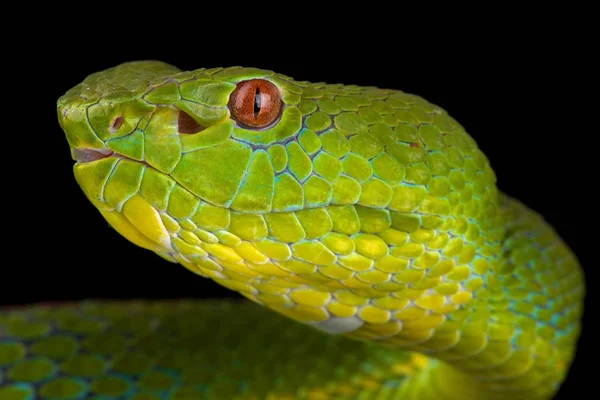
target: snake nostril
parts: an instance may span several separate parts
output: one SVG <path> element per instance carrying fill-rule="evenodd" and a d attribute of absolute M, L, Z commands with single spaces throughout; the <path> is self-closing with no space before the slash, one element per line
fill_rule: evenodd
<path fill-rule="evenodd" d="M 204 128 L 197 122 L 188 114 L 180 110 L 178 120 L 178 129 L 179 133 L 191 134 L 201 132 Z"/>
<path fill-rule="evenodd" d="M 124 121 L 124 117 L 122 116 L 117 116 L 119 117 L 115 118 L 112 124 L 110 129 L 113 133 L 115 132 L 123 125 Z"/>

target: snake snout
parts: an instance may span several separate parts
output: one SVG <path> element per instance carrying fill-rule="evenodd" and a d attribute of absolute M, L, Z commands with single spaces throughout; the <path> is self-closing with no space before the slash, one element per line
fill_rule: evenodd
<path fill-rule="evenodd" d="M 73 156 L 74 160 L 80 163 L 90 162 L 109 157 L 115 153 L 109 149 L 73 149 Z"/>

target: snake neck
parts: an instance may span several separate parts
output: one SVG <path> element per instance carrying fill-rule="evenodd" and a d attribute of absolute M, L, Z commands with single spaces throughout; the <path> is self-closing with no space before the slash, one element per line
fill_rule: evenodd
<path fill-rule="evenodd" d="M 387 345 L 399 346 L 428 355 L 434 360 L 419 373 L 410 379 L 405 394 L 416 395 L 420 399 L 549 399 L 556 393 L 570 366 L 580 331 L 581 306 L 584 293 L 583 274 L 574 255 L 556 233 L 540 216 L 512 198 L 501 193 L 499 200 L 499 215 L 501 236 L 499 250 L 490 256 L 490 268 L 483 276 L 483 286 L 470 292 L 473 298 L 459 310 L 433 314 L 416 320 L 421 329 L 409 329 L 427 337 L 414 340 L 402 333 L 380 340 Z M 365 335 L 350 334 L 356 338 Z"/>

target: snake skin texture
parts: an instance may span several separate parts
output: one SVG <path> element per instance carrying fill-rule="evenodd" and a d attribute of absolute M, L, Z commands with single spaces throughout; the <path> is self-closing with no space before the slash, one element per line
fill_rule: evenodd
<path fill-rule="evenodd" d="M 19 382 L 2 389 L 1 399 L 26 399 L 33 392 L 39 393 L 40 398 L 63 399 L 81 398 L 150 400 L 167 399 L 179 400 L 196 399 L 256 399 L 333 398 L 350 399 L 395 398 L 407 376 L 423 368 L 428 363 L 424 356 L 395 351 L 338 336 L 332 337 L 301 324 L 291 324 L 286 319 L 263 308 L 245 303 L 183 300 L 179 301 L 129 302 L 90 302 L 53 307 L 44 305 L 30 309 L 25 313 L 9 314 L 5 323 L 13 340 L 0 343 L 0 363 L 7 366 L 5 375 L 8 382 Z"/>
<path fill-rule="evenodd" d="M 51 306 L 32 306 L 2 311 L 0 324 L 0 399 L 424 399 L 551 399 L 571 365 L 580 331 L 585 280 L 577 259 L 542 217 L 497 189 L 495 172 L 475 142 L 446 111 L 418 96 L 394 90 L 349 85 L 302 82 L 268 70 L 237 67 L 184 71 L 158 61 L 129 62 L 91 75 L 58 100 L 58 116 L 75 160 L 74 175 L 85 194 L 113 228 L 133 243 L 235 291 L 252 301 L 93 302 Z M 279 118 L 269 127 L 254 130 L 233 119 L 230 98 L 238 84 L 254 79 L 267 81 L 276 86 L 284 107 Z M 193 133 L 184 128 L 185 117 L 199 127 Z"/>

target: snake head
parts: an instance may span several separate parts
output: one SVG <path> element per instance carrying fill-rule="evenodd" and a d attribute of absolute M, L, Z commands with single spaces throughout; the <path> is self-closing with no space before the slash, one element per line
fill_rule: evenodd
<path fill-rule="evenodd" d="M 110 224 L 126 238 L 252 299 L 300 320 L 313 323 L 330 332 L 349 332 L 370 321 L 388 321 L 393 311 L 366 306 L 363 317 L 354 316 L 356 293 L 366 299 L 401 291 L 403 301 L 392 301 L 395 307 L 408 306 L 417 280 L 424 289 L 438 283 L 456 265 L 438 250 L 450 246 L 464 264 L 475 258 L 474 245 L 464 244 L 479 239 L 479 232 L 496 223 L 495 175 L 473 139 L 445 111 L 419 97 L 399 91 L 349 85 L 301 82 L 268 70 L 237 67 L 184 71 L 160 62 L 146 61 L 125 64 L 91 75 L 58 100 L 58 116 L 75 160 L 74 173 L 81 188 Z M 334 296 L 348 296 L 350 303 L 335 303 Z M 457 303 L 469 300 L 468 294 L 456 296 Z M 441 295 L 434 295 L 435 304 L 445 304 Z M 480 277 L 472 287 L 484 282 Z M 423 272 L 432 268 L 431 277 Z"/>
<path fill-rule="evenodd" d="M 137 244 L 161 253 L 174 252 L 165 224 L 158 216 L 179 218 L 189 217 L 201 207 L 214 208 L 212 215 L 228 215 L 230 211 L 242 213 L 266 213 L 273 210 L 275 172 L 271 160 L 275 156 L 278 166 L 287 155 L 284 145 L 296 137 L 302 127 L 302 114 L 297 105 L 301 98 L 290 79 L 267 70 L 240 67 L 205 69 L 183 72 L 171 65 L 155 61 L 140 61 L 126 63 L 91 75 L 58 99 L 58 118 L 71 150 L 76 180 L 88 198 L 119 231 Z M 128 203 L 136 205 L 149 222 L 132 224 Z M 292 204 L 276 205 L 280 209 L 299 209 L 304 205 L 296 201 Z"/>
<path fill-rule="evenodd" d="M 265 151 L 274 143 L 289 140 L 301 130 L 302 114 L 296 105 L 300 97 L 288 89 L 289 83 L 270 71 L 241 67 L 183 72 L 168 64 L 152 61 L 126 63 L 91 75 L 59 99 L 58 104 L 59 123 L 65 132 L 75 164 L 75 176 L 85 192 L 95 204 L 99 202 L 117 208 L 126 200 L 134 186 L 133 166 L 129 166 L 128 178 L 130 183 L 120 185 L 120 197 L 116 200 L 107 198 L 104 192 L 115 173 L 114 167 L 129 165 L 136 162 L 170 178 L 196 196 L 212 204 L 244 212 L 269 212 L 272 206 L 272 191 L 248 199 L 248 193 L 240 194 L 240 187 L 248 169 L 256 163 L 263 176 L 258 185 L 272 187 L 273 171 L 265 171 L 262 164 L 269 163 Z"/>

